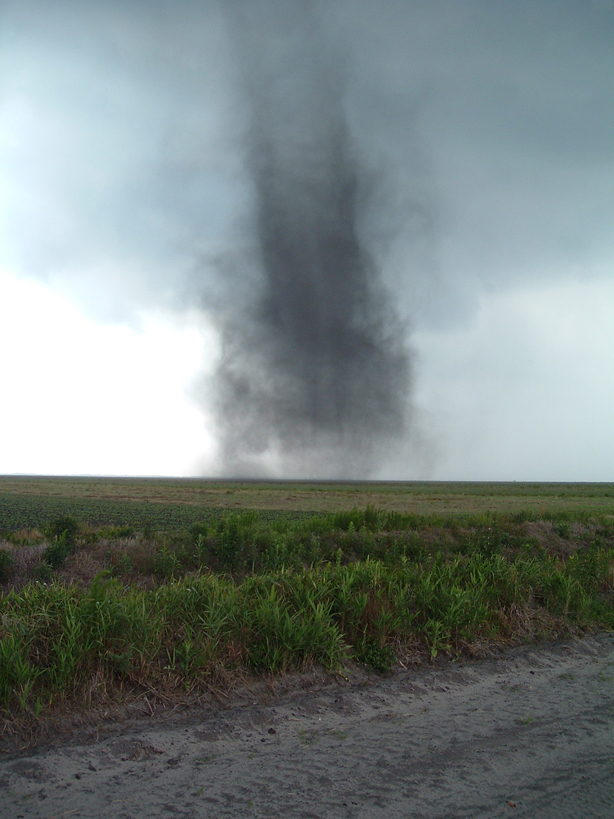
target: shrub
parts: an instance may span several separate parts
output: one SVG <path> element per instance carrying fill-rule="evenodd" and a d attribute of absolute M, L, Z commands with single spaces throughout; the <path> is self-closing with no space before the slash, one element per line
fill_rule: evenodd
<path fill-rule="evenodd" d="M 53 569 L 61 568 L 71 551 L 67 539 L 67 535 L 64 531 L 60 536 L 45 549 L 42 555 L 42 560 L 44 564 Z"/>
<path fill-rule="evenodd" d="M 180 574 L 181 570 L 181 564 L 176 554 L 170 551 L 166 547 L 162 547 L 157 550 L 154 558 L 153 567 L 154 572 L 159 578 L 168 579 Z"/>
<path fill-rule="evenodd" d="M 43 564 L 52 569 L 56 569 L 61 567 L 70 553 L 73 552 L 76 546 L 76 539 L 79 527 L 77 522 L 71 515 L 64 515 L 49 522 L 44 528 L 44 532 L 47 538 L 52 541 L 43 553 L 42 558 Z"/>
<path fill-rule="evenodd" d="M 69 550 L 73 550 L 76 544 L 76 539 L 79 529 L 79 525 L 75 518 L 69 515 L 63 515 L 49 522 L 43 529 L 45 536 L 50 540 L 58 541 L 63 535 L 65 544 Z"/>

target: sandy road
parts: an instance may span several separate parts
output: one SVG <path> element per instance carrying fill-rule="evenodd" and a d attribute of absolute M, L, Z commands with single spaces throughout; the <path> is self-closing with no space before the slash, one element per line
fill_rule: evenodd
<path fill-rule="evenodd" d="M 349 817 L 399 817 L 417 819 L 424 817 L 512 817 L 614 819 L 614 635 L 603 635 L 552 647 L 515 650 L 494 660 L 404 672 L 358 684 L 331 685 L 313 691 L 287 695 L 272 704 L 245 702 L 223 711 L 193 711 L 188 716 L 124 727 L 96 742 L 82 739 L 0 759 L 0 816 L 4 819 L 59 819 L 63 817 L 134 819 L 161 817 Z"/>

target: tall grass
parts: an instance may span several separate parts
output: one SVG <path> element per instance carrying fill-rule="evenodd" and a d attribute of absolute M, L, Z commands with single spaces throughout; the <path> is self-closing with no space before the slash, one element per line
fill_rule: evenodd
<path fill-rule="evenodd" d="M 256 672 L 277 672 L 319 664 L 334 671 L 352 659 L 386 671 L 411 650 L 430 656 L 463 653 L 480 641 L 503 642 L 568 633 L 572 629 L 614 628 L 613 576 L 614 550 L 596 546 L 565 559 L 527 549 L 510 558 L 487 545 L 464 554 L 436 555 L 415 561 L 402 553 L 393 564 L 370 557 L 345 564 L 340 557 L 309 566 L 286 564 L 240 578 L 206 572 L 176 579 L 152 589 L 125 587 L 105 573 L 97 577 L 88 589 L 34 583 L 0 597 L 0 706 L 6 717 L 24 714 L 36 715 L 62 702 L 89 703 L 103 696 L 120 698 L 130 691 L 151 691 L 157 697 L 206 688 L 221 674 L 247 668 Z M 239 539 L 240 526 L 227 523 L 215 548 L 229 561 Z M 272 532 L 266 548 L 272 566 L 275 554 L 288 556 L 283 532 Z M 350 517 L 342 520 L 346 533 L 358 522 Z M 305 526 L 304 534 L 313 537 L 317 528 Z M 194 536 L 194 543 L 207 536 L 202 531 Z"/>

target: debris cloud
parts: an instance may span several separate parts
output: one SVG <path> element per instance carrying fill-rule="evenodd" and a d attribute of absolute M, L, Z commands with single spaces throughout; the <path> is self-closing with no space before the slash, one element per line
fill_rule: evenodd
<path fill-rule="evenodd" d="M 258 273 L 248 299 L 236 299 L 222 320 L 222 360 L 219 372 L 219 411 L 225 469 L 232 474 L 258 473 L 265 465 L 288 476 L 363 477 L 371 473 L 392 442 L 404 435 L 410 369 L 403 328 L 361 231 L 367 212 L 367 190 L 344 110 L 344 74 L 342 62 L 330 48 L 312 3 L 270 1 L 238 5 L 230 16 L 231 29 L 241 63 L 244 88 L 251 112 L 247 138 L 247 164 L 253 188 L 253 217 L 251 221 L 251 257 L 234 264 L 233 275 Z"/>

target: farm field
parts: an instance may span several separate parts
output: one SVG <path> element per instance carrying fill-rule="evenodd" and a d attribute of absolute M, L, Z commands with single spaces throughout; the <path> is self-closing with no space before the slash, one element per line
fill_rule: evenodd
<path fill-rule="evenodd" d="M 288 513 L 332 513 L 371 506 L 392 511 L 429 516 L 462 516 L 493 512 L 511 514 L 521 511 L 552 514 L 575 513 L 614 515 L 614 483 L 565 484 L 557 483 L 357 482 L 227 481 L 198 479 L 116 478 L 0 476 L 0 530 L 35 526 L 58 515 L 69 514 L 94 525 L 142 525 L 147 522 L 158 528 L 169 529 L 187 527 L 196 521 L 222 510 L 254 510 Z"/>

